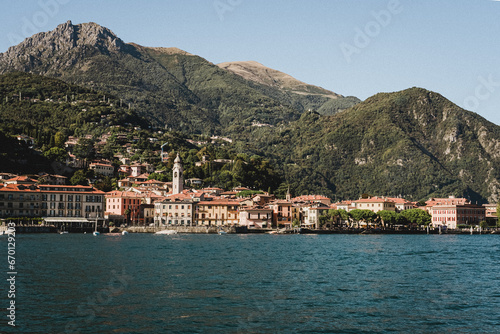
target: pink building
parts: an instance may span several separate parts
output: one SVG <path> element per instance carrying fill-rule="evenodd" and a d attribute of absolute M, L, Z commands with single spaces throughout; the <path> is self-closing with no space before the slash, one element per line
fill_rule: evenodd
<path fill-rule="evenodd" d="M 122 219 L 126 219 L 126 212 L 129 208 L 130 211 L 128 216 L 132 222 L 138 223 L 141 212 L 142 195 L 138 193 L 134 192 L 120 191 L 114 191 L 106 193 L 106 214 L 110 219 L 114 218 L 112 216 L 118 217 Z"/>
<path fill-rule="evenodd" d="M 467 204 L 459 204 L 449 205 L 445 204 L 435 205 L 431 207 L 432 224 L 436 227 L 441 225 L 451 229 L 456 229 L 458 225 L 476 225 L 485 219 L 485 208 L 481 206 L 465 203 Z"/>

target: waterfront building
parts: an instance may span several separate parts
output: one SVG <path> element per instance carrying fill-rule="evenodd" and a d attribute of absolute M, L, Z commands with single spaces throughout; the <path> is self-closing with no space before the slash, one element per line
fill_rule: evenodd
<path fill-rule="evenodd" d="M 103 217 L 105 203 L 104 192 L 89 186 L 37 185 L 11 184 L 5 184 L 0 190 L 0 217 L 70 217 L 99 218 Z"/>
<path fill-rule="evenodd" d="M 368 210 L 372 211 L 376 213 L 383 210 L 395 211 L 395 203 L 389 199 L 377 197 L 370 197 L 372 198 L 361 199 L 354 201 L 355 207 L 357 209 L 364 210 Z"/>
<path fill-rule="evenodd" d="M 239 224 L 239 215 L 238 211 L 241 203 L 237 200 L 227 199 L 214 199 L 212 200 L 207 200 L 196 203 L 195 210 L 195 218 L 197 225 L 214 226 L 237 225 Z"/>
<path fill-rule="evenodd" d="M 468 203 L 461 204 L 441 204 L 433 205 L 431 209 L 432 223 L 434 227 L 440 226 L 445 226 L 451 229 L 456 229 L 458 225 L 477 225 L 486 218 L 486 211 L 485 207 Z"/>
<path fill-rule="evenodd" d="M 275 200 L 268 204 L 269 208 L 273 210 L 273 226 L 289 228 L 292 228 L 293 218 L 293 207 L 294 207 L 292 202 L 288 200 Z"/>
<path fill-rule="evenodd" d="M 272 222 L 273 212 L 270 208 L 265 208 L 258 206 L 253 207 L 248 207 L 240 209 L 239 214 L 239 225 L 243 226 L 247 226 L 249 228 L 266 228 L 271 227 Z"/>
<path fill-rule="evenodd" d="M 391 201 L 395 203 L 395 210 L 396 212 L 400 212 L 411 209 L 414 209 L 415 207 L 414 203 L 407 200 L 403 198 L 396 198 L 386 197 L 386 199 Z"/>
<path fill-rule="evenodd" d="M 450 196 L 447 198 L 431 198 L 424 203 L 426 203 L 426 207 L 425 208 L 428 213 L 432 215 L 432 210 L 433 206 L 438 205 L 463 205 L 471 202 L 464 198 L 455 198 L 454 196 Z"/>
<path fill-rule="evenodd" d="M 319 229 L 320 217 L 322 215 L 328 212 L 331 208 L 327 206 L 322 203 L 319 204 L 302 206 L 302 210 L 304 218 L 304 220 L 303 225 L 304 223 L 305 227 Z"/>
<path fill-rule="evenodd" d="M 190 226 L 195 226 L 196 222 L 193 220 L 194 214 L 194 208 L 195 200 L 187 196 L 183 197 L 177 196 L 178 197 L 167 198 L 161 201 L 155 202 L 154 207 L 155 207 L 154 214 L 155 224 L 159 225 Z"/>
<path fill-rule="evenodd" d="M 497 204 L 495 203 L 486 204 L 482 205 L 485 207 L 485 213 L 486 217 L 485 218 L 489 225 L 491 226 L 495 226 L 498 222 L 497 208 Z"/>
<path fill-rule="evenodd" d="M 106 215 L 109 220 L 115 222 L 119 222 L 130 221 L 134 224 L 139 224 L 141 212 L 141 205 L 143 202 L 143 195 L 139 193 L 131 191 L 119 191 L 117 190 L 106 193 Z"/>

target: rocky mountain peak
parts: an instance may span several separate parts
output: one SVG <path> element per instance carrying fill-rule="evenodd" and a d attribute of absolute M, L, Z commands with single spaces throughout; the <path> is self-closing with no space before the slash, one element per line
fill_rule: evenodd
<path fill-rule="evenodd" d="M 24 71 L 30 70 L 30 64 L 35 64 L 39 65 L 49 60 L 55 56 L 65 53 L 69 51 L 87 49 L 95 49 L 102 53 L 109 53 L 123 51 L 127 45 L 110 30 L 93 22 L 73 25 L 71 20 L 59 25 L 52 31 L 39 33 L 27 38 L 18 45 L 10 47 L 7 52 L 0 54 L 0 65 L 4 70 L 7 68 Z"/>

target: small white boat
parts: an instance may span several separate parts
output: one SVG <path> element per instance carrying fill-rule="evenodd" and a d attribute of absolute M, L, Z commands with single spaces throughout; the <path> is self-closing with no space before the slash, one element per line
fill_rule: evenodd
<path fill-rule="evenodd" d="M 9 228 L 8 229 L 0 232 L 0 235 L 2 235 L 15 234 L 16 230 L 15 232 L 15 229 Z"/>
<path fill-rule="evenodd" d="M 225 235 L 228 233 L 226 231 L 222 231 L 222 230 L 217 233 L 220 235 Z"/>
<path fill-rule="evenodd" d="M 155 234 L 159 234 L 170 235 L 178 234 L 179 233 L 175 230 L 171 230 L 165 229 L 167 230 L 163 230 L 156 232 L 155 233 Z"/>
<path fill-rule="evenodd" d="M 100 232 L 96 231 L 94 231 L 93 234 L 95 236 L 99 236 L 100 234 Z"/>
<path fill-rule="evenodd" d="M 67 234 L 70 232 L 66 231 L 62 231 L 58 234 Z"/>
<path fill-rule="evenodd" d="M 122 231 L 121 235 L 122 234 L 123 235 L 127 235 L 130 233 L 126 231 Z"/>

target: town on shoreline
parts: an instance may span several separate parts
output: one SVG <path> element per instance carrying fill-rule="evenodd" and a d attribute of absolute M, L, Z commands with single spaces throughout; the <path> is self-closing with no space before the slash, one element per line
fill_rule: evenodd
<path fill-rule="evenodd" d="M 147 178 L 140 163 L 121 167 L 125 173 L 129 173 L 129 177 L 121 180 L 120 190 L 104 192 L 91 186 L 65 185 L 61 176 L 43 175 L 45 181 L 53 184 L 41 184 L 35 179 L 28 176 L 18 176 L 6 173 L 0 174 L 4 179 L 0 187 L 0 217 L 4 229 L 8 222 L 16 222 L 19 231 L 30 232 L 53 232 L 60 231 L 85 232 L 97 229 L 104 231 L 120 231 L 126 228 L 133 232 L 149 232 L 172 229 L 187 233 L 215 233 L 221 230 L 236 233 L 266 232 L 285 233 L 440 233 L 453 231 L 471 233 L 496 229 L 498 225 L 497 204 L 476 205 L 464 198 L 431 198 L 424 203 L 412 202 L 403 198 L 363 195 L 360 199 L 333 203 L 330 198 L 320 195 L 309 195 L 292 197 L 288 191 L 285 199 L 278 199 L 272 194 L 262 191 L 254 191 L 244 187 L 237 187 L 229 191 L 219 188 L 187 188 L 185 184 L 195 185 L 197 180 L 184 181 L 182 161 L 177 153 L 172 170 L 172 182 L 163 182 Z M 100 173 L 110 172 L 109 166 L 95 163 L 93 167 Z"/>

